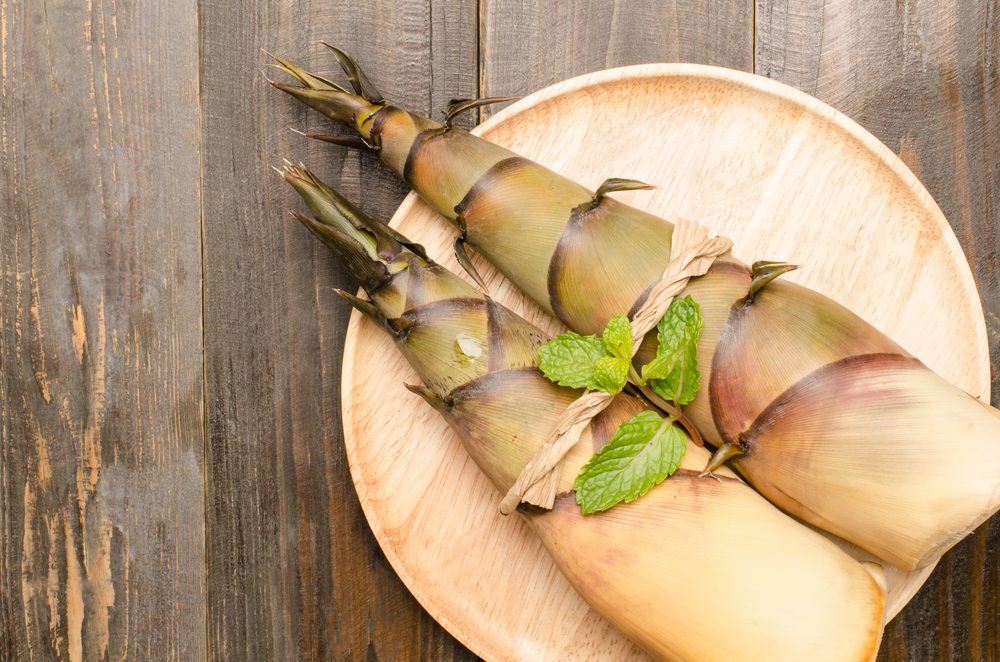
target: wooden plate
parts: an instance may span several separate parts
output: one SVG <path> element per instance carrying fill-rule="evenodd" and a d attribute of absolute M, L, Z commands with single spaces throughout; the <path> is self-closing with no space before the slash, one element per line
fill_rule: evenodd
<path fill-rule="evenodd" d="M 740 72 L 698 65 L 659 64 L 621 68 L 578 77 L 533 94 L 486 121 L 474 132 L 594 188 L 607 176 L 634 178 L 658 185 L 658 190 L 616 195 L 619 199 L 668 218 L 692 218 L 735 240 L 735 253 L 747 261 L 778 258 L 805 266 L 788 277 L 846 304 L 949 380 L 986 401 L 989 395 L 989 360 L 983 311 L 967 262 L 946 219 L 911 171 L 887 148 L 851 120 L 812 97 L 769 79 Z M 383 332 L 355 314 L 348 329 L 343 366 L 342 401 L 346 450 L 361 503 L 375 535 L 396 572 L 429 613 L 475 653 L 490 659 L 643 658 L 643 654 L 592 612 L 565 581 L 522 520 L 497 514 L 498 496 L 436 412 L 402 386 L 417 379 Z M 410 194 L 397 211 L 392 224 L 427 248 L 431 255 L 459 273 L 450 249 L 454 229 Z M 495 298 L 554 332 L 559 329 L 480 259 L 477 263 Z M 929 569 L 909 575 L 892 574 L 891 613 L 897 612 L 926 579 Z"/>

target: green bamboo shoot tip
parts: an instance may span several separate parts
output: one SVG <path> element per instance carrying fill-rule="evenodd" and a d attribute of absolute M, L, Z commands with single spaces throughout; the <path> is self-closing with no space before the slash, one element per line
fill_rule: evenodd
<path fill-rule="evenodd" d="M 711 457 L 705 467 L 700 474 L 700 477 L 706 477 L 724 465 L 730 460 L 747 452 L 738 444 L 734 444 L 729 442 L 723 442 Z"/>

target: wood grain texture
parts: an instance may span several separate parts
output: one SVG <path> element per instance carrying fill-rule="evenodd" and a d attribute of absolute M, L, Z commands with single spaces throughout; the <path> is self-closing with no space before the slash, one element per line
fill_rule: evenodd
<path fill-rule="evenodd" d="M 205 655 L 205 609 L 199 173 L 199 130 L 196 8 L 194 0 L 168 3 L 97 0 L 92 2 L 0 3 L 0 260 L 0 660 L 197 659 Z"/>
<path fill-rule="evenodd" d="M 294 135 L 287 128 L 336 130 L 266 84 L 260 72 L 267 63 L 261 47 L 342 81 L 335 59 L 319 42 L 324 39 L 355 55 L 386 96 L 426 113 L 442 111 L 450 97 L 476 96 L 475 1 L 312 3 L 261 0 L 235 12 L 230 2 L 207 0 L 201 3 L 205 212 L 205 299 L 209 490 L 207 499 L 208 627 L 210 655 L 214 659 L 469 659 L 468 653 L 422 610 L 385 561 L 362 515 L 344 458 L 339 405 L 339 371 L 347 312 L 330 288 L 354 288 L 330 254 L 288 218 L 285 209 L 296 206 L 296 194 L 269 169 L 283 158 L 301 160 L 373 212 L 388 215 L 402 197 L 405 189 L 370 156 L 347 153 Z"/>
<path fill-rule="evenodd" d="M 1000 18 L 996 2 L 974 0 L 888 2 L 758 0 L 756 12 L 756 72 L 796 86 L 831 104 L 873 132 L 916 172 L 950 221 L 972 267 L 988 322 L 993 369 L 993 404 L 1000 402 L 998 359 L 1000 355 L 1000 111 Z M 947 556 L 909 608 L 887 629 L 882 656 L 885 660 L 1000 659 L 1000 526 L 994 518 Z"/>
<path fill-rule="evenodd" d="M 612 67 L 653 62 L 691 62 L 721 66 L 750 71 L 753 65 L 753 0 L 615 0 L 607 2 L 584 0 L 556 0 L 552 2 L 523 2 L 519 0 L 481 0 L 480 53 L 480 84 L 484 96 L 528 94 L 548 85 L 582 74 Z M 495 107 L 484 111 L 484 117 L 499 109 Z"/>
<path fill-rule="evenodd" d="M 819 102 L 788 87 L 734 71 L 689 65 L 647 65 L 602 72 L 557 84 L 528 97 L 477 127 L 476 133 L 593 188 L 618 168 L 658 189 L 620 194 L 616 197 L 665 218 L 694 218 L 735 241 L 734 254 L 748 260 L 780 258 L 808 267 L 787 276 L 849 307 L 947 378 L 978 397 L 988 397 L 990 384 L 985 324 L 972 276 L 948 223 L 912 173 L 891 152 L 852 121 Z M 615 660 L 637 655 L 573 593 L 522 521 L 498 515 L 499 496 L 435 412 L 401 386 L 417 379 L 388 338 L 355 314 L 344 353 L 342 406 L 348 456 L 366 515 L 392 564 L 425 606 L 459 638 L 489 659 L 514 659 L 531 652 L 546 659 L 586 659 L 608 653 Z M 405 235 L 417 238 L 450 269 L 461 272 L 448 249 L 454 228 L 411 194 L 392 221 Z M 477 256 L 477 265 L 498 300 L 551 332 L 559 326 Z M 907 575 L 890 570 L 887 613 L 892 617 L 927 576 L 923 570 Z M 385 399 L 395 402 L 392 420 L 385 419 Z M 493 569 L 486 580 L 475 569 L 485 566 Z M 521 604 L 550 606 L 525 612 Z"/>

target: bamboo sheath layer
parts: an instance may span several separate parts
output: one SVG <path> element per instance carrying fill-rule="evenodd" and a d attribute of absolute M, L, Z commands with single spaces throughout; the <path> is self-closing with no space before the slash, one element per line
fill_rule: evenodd
<path fill-rule="evenodd" d="M 726 468 L 714 479 L 697 477 L 709 453 L 689 442 L 679 471 L 638 500 L 584 518 L 571 493 L 573 478 L 592 453 L 608 442 L 620 424 L 648 407 L 642 400 L 621 393 L 585 427 L 566 459 L 559 495 L 550 511 L 524 507 L 519 510 L 578 593 L 602 616 L 658 658 L 682 660 L 872 660 L 876 654 L 882 630 L 885 588 L 881 566 L 858 562 L 825 537 L 779 511 Z M 302 194 L 315 216 L 298 218 L 339 256 L 368 292 L 368 301 L 343 293 L 361 312 L 390 334 L 424 384 L 410 388 L 428 401 L 460 436 L 472 458 L 501 492 L 506 491 L 532 456 L 541 448 L 561 413 L 581 392 L 552 384 L 537 370 L 537 348 L 548 339 L 541 331 L 425 257 L 422 249 L 354 208 L 303 169 L 288 166 L 282 175 Z"/>
<path fill-rule="evenodd" d="M 699 303 L 704 323 L 697 350 L 702 390 L 684 412 L 724 458 L 732 456 L 739 472 L 773 503 L 905 570 L 928 564 L 1000 508 L 1000 414 L 940 378 L 887 337 L 842 306 L 806 288 L 778 280 L 755 290 L 755 273 L 731 256 L 722 256 L 705 275 L 690 282 L 684 293 Z M 671 246 L 673 224 L 605 196 L 597 205 L 595 193 L 533 162 L 457 128 L 414 115 L 364 95 L 355 83 L 355 94 L 279 60 L 303 86 L 274 85 L 352 129 L 435 210 L 454 222 L 462 237 L 541 306 L 577 332 L 598 334 L 611 316 L 635 311 L 666 267 Z M 641 365 L 655 346 L 648 342 L 636 359 Z"/>

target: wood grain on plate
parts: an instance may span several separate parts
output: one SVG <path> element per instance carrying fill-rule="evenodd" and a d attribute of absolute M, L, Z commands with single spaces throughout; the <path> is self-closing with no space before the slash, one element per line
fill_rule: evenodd
<path fill-rule="evenodd" d="M 658 185 L 658 191 L 621 194 L 619 198 L 668 218 L 694 218 L 736 241 L 735 253 L 747 260 L 782 259 L 806 266 L 789 277 L 844 303 L 964 390 L 988 401 L 990 382 L 985 322 L 973 279 L 955 236 L 931 198 L 901 160 L 858 125 L 817 100 L 773 81 L 739 72 L 695 65 L 645 65 L 587 75 L 544 89 L 496 115 L 475 132 L 592 187 L 611 176 L 635 178 Z M 581 602 L 521 522 L 497 514 L 498 496 L 435 412 L 401 387 L 416 378 L 385 335 L 355 314 L 349 327 L 341 381 L 345 442 L 353 476 L 369 523 L 394 568 L 428 611 L 474 651 L 489 657 L 581 657 L 594 654 L 639 655 Z M 449 249 L 454 233 L 450 225 L 411 196 L 396 213 L 393 224 L 457 271 Z M 558 328 L 482 261 L 478 261 L 494 296 L 552 332 Z M 929 569 L 909 575 L 894 572 L 889 610 L 894 614 L 926 577 Z"/>

